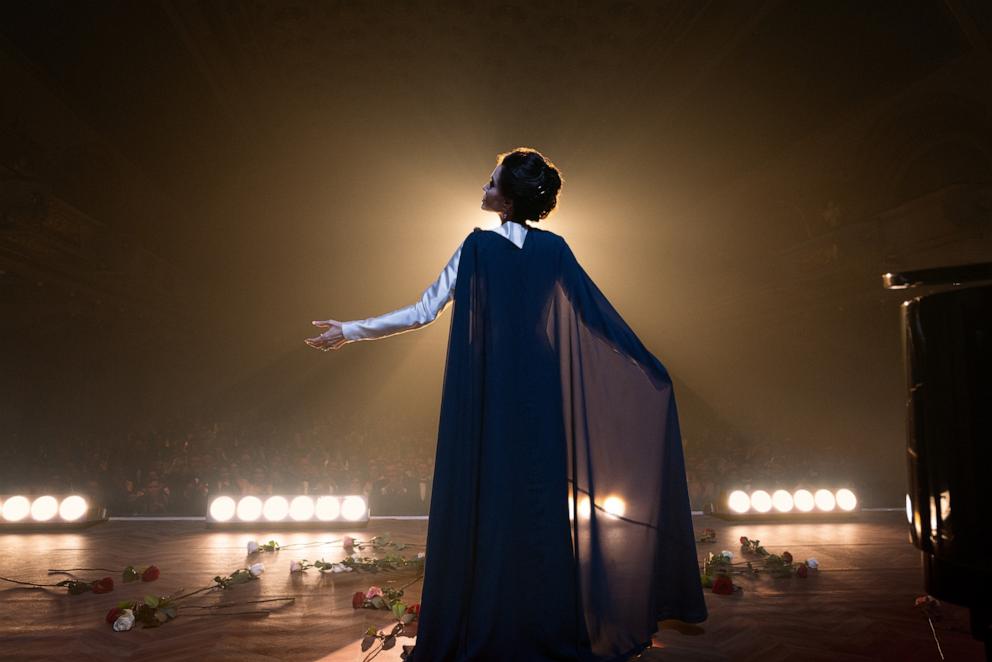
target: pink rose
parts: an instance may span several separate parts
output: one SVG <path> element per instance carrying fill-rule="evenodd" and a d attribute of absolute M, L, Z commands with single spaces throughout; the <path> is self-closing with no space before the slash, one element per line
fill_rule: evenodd
<path fill-rule="evenodd" d="M 366 593 L 366 599 L 370 600 L 377 596 L 382 596 L 383 592 L 381 588 L 376 586 L 371 586 Z"/>

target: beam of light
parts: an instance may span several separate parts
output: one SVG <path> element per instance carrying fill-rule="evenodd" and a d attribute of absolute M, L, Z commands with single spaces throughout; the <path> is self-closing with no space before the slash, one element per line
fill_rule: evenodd
<path fill-rule="evenodd" d="M 313 518 L 315 511 L 315 504 L 312 498 L 308 496 L 296 496 L 290 504 L 290 517 L 295 521 L 305 521 Z"/>
<path fill-rule="evenodd" d="M 578 512 L 581 517 L 585 518 L 589 518 L 591 513 L 591 502 L 588 496 L 584 495 L 579 500 L 578 508 Z"/>
<path fill-rule="evenodd" d="M 210 517 L 214 520 L 220 522 L 226 522 L 231 520 L 235 515 L 237 505 L 233 498 L 226 496 L 222 496 L 213 500 L 209 507 Z"/>
<path fill-rule="evenodd" d="M 362 519 L 365 514 L 367 508 L 365 500 L 361 497 L 357 496 L 347 496 L 344 500 L 341 506 L 341 511 L 344 518 L 350 521 L 356 521 Z"/>
<path fill-rule="evenodd" d="M 259 498 L 254 496 L 246 496 L 239 501 L 237 507 L 237 516 L 240 521 L 252 522 L 258 520 L 262 513 L 263 504 Z"/>
<path fill-rule="evenodd" d="M 59 509 L 59 517 L 63 520 L 70 522 L 78 520 L 84 516 L 89 509 L 89 505 L 84 497 L 77 495 L 72 495 L 62 500 Z"/>
<path fill-rule="evenodd" d="M 857 506 L 858 501 L 854 493 L 849 489 L 844 488 L 839 490 L 835 493 L 835 497 L 837 505 L 841 510 L 848 512 L 853 511 Z"/>
<path fill-rule="evenodd" d="M 40 522 L 45 522 L 52 519 L 57 514 L 59 506 L 58 501 L 55 497 L 46 495 L 38 498 L 33 501 L 30 512 L 33 520 Z"/>
<path fill-rule="evenodd" d="M 290 505 L 286 498 L 279 496 L 271 496 L 265 502 L 263 508 L 263 516 L 265 520 L 275 522 L 284 520 L 288 516 Z"/>
<path fill-rule="evenodd" d="M 801 512 L 811 512 L 815 506 L 815 499 L 813 494 L 809 490 L 803 489 L 798 489 L 793 495 L 794 504 L 796 509 Z"/>
<path fill-rule="evenodd" d="M 727 503 L 729 508 L 733 511 L 739 514 L 747 513 L 751 506 L 751 500 L 747 493 L 740 490 L 736 490 L 729 495 Z"/>
<path fill-rule="evenodd" d="M 331 521 L 336 519 L 340 516 L 341 510 L 341 505 L 340 501 L 337 497 L 329 496 L 322 496 L 317 499 L 315 507 L 316 518 L 321 521 Z"/>
<path fill-rule="evenodd" d="M 9 522 L 18 522 L 27 517 L 30 511 L 30 502 L 25 496 L 19 495 L 10 498 L 3 503 L 2 515 L 5 520 Z"/>
<path fill-rule="evenodd" d="M 814 495 L 815 504 L 818 509 L 824 512 L 828 512 L 833 511 L 836 505 L 836 500 L 833 493 L 825 489 L 818 489 Z"/>
<path fill-rule="evenodd" d="M 792 495 L 787 490 L 779 489 L 772 494 L 772 504 L 777 512 L 785 513 L 792 511 L 794 507 L 794 500 Z"/>
<path fill-rule="evenodd" d="M 906 515 L 907 521 L 909 525 L 913 525 L 913 511 L 912 502 L 909 494 L 907 492 L 905 501 Z"/>
<path fill-rule="evenodd" d="M 750 499 L 752 508 L 759 513 L 766 513 L 770 511 L 772 507 L 772 500 L 767 491 L 761 490 L 757 490 L 751 494 Z"/>

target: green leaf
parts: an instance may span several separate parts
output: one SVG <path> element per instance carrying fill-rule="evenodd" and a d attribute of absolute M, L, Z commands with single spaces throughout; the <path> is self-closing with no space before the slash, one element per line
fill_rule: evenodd
<path fill-rule="evenodd" d="M 159 603 L 159 598 L 153 595 L 149 595 L 144 597 L 144 603 L 153 609 L 158 607 Z"/>
<path fill-rule="evenodd" d="M 141 576 L 133 566 L 127 566 L 123 572 L 123 581 L 126 583 L 139 580 Z"/>
<path fill-rule="evenodd" d="M 376 635 L 366 635 L 363 639 L 361 649 L 364 652 L 368 650 L 376 640 Z"/>
<path fill-rule="evenodd" d="M 392 611 L 394 615 L 397 619 L 401 619 L 407 607 L 403 602 L 397 602 L 392 605 Z"/>

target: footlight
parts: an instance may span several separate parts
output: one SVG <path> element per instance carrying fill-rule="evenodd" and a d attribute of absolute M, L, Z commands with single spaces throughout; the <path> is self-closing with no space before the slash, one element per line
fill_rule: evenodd
<path fill-rule="evenodd" d="M 85 498 L 79 495 L 55 495 L 47 494 L 38 496 L 14 495 L 0 497 L 0 530 L 38 530 L 82 528 L 107 520 L 106 508 L 93 505 Z"/>
<path fill-rule="evenodd" d="M 725 497 L 714 515 L 728 519 L 835 519 L 848 518 L 859 510 L 859 500 L 851 488 L 830 489 L 823 487 L 808 488 L 804 487 L 792 490 L 782 488 L 768 489 L 758 489 L 747 491 L 736 489 L 725 493 Z"/>
<path fill-rule="evenodd" d="M 367 500 L 362 495 L 281 495 L 263 496 L 247 495 L 243 496 L 219 495 L 208 501 L 206 520 L 208 526 L 286 528 L 354 528 L 358 526 L 367 526 L 370 516 Z"/>

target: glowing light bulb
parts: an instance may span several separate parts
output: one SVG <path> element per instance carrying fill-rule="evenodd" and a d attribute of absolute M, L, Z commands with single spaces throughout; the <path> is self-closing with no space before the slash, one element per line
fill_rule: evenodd
<path fill-rule="evenodd" d="M 848 512 L 853 511 L 857 506 L 857 499 L 854 493 L 849 489 L 844 488 L 839 490 L 835 494 L 835 500 L 838 507 L 842 510 Z"/>
<path fill-rule="evenodd" d="M 286 498 L 279 496 L 271 496 L 265 502 L 263 508 L 263 516 L 268 521 L 281 521 L 285 519 L 289 513 L 289 503 Z"/>
<path fill-rule="evenodd" d="M 825 512 L 833 511 L 836 505 L 836 500 L 834 494 L 828 490 L 824 489 L 818 489 L 814 495 L 815 504 L 818 509 Z"/>
<path fill-rule="evenodd" d="M 222 496 L 213 500 L 210 505 L 209 511 L 212 519 L 219 522 L 226 522 L 232 519 L 236 512 L 237 505 L 233 498 L 226 496 Z"/>
<path fill-rule="evenodd" d="M 239 520 L 249 522 L 258 520 L 262 514 L 263 506 L 262 502 L 258 497 L 252 496 L 245 496 L 238 503 L 236 512 Z"/>
<path fill-rule="evenodd" d="M 783 513 L 792 511 L 794 507 L 794 500 L 792 495 L 788 491 L 780 489 L 775 491 L 772 495 L 772 503 L 776 511 Z"/>
<path fill-rule="evenodd" d="M 730 509 L 736 513 L 741 514 L 745 513 L 751 508 L 751 500 L 747 493 L 740 490 L 732 491 L 728 498 L 727 504 Z"/>
<path fill-rule="evenodd" d="M 51 519 L 58 513 L 58 500 L 52 496 L 43 496 L 34 500 L 31 506 L 31 517 L 36 521 L 43 522 Z"/>
<path fill-rule="evenodd" d="M 752 508 L 759 513 L 766 513 L 770 511 L 772 507 L 772 500 L 770 495 L 765 490 L 757 490 L 751 494 L 750 499 Z"/>
<path fill-rule="evenodd" d="M 89 509 L 89 503 L 81 496 L 75 494 L 64 499 L 59 506 L 59 515 L 62 520 L 69 521 L 75 521 L 83 517 Z"/>
<path fill-rule="evenodd" d="M 296 521 L 305 521 L 313 518 L 315 510 L 315 504 L 313 499 L 308 496 L 296 496 L 290 504 L 290 517 Z"/>
<path fill-rule="evenodd" d="M 813 494 L 808 490 L 804 489 L 800 489 L 793 493 L 794 504 L 796 509 L 801 512 L 811 512 L 815 507 L 815 499 Z"/>

